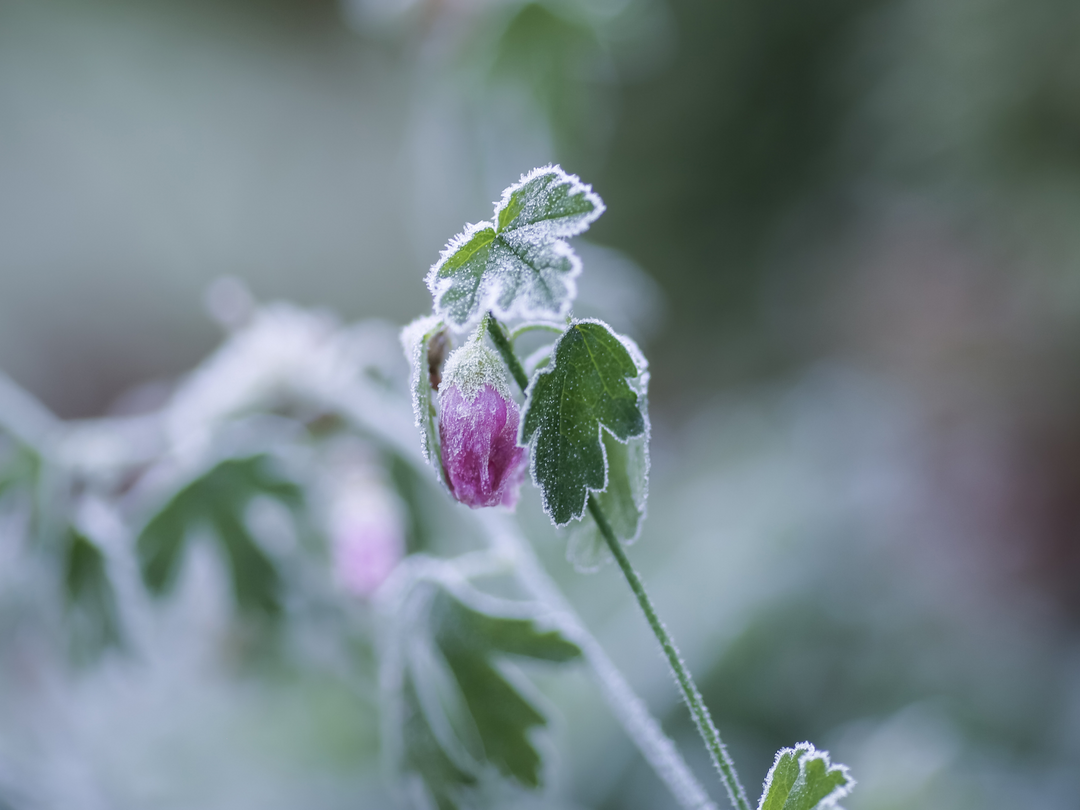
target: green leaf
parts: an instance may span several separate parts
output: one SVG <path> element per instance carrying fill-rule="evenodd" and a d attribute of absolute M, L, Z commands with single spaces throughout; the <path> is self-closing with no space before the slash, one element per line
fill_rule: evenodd
<path fill-rule="evenodd" d="M 253 497 L 263 495 L 278 499 L 297 513 L 303 505 L 303 494 L 295 484 L 282 478 L 273 470 L 268 455 L 223 461 L 176 493 L 157 514 L 150 519 L 139 535 L 136 547 L 144 582 L 150 591 L 159 595 L 168 591 L 175 583 L 187 537 L 196 527 L 210 528 L 225 553 L 229 566 L 235 598 L 241 610 L 276 615 L 280 610 L 280 577 L 273 563 L 249 531 L 244 520 L 245 510 Z"/>
<path fill-rule="evenodd" d="M 460 331 L 470 328 L 489 309 L 499 318 L 565 317 L 576 294 L 575 277 L 580 273 L 581 263 L 564 239 L 582 233 L 604 210 L 603 202 L 588 185 L 556 166 L 545 166 L 522 176 L 521 181 L 506 189 L 496 206 L 493 220 L 470 225 L 449 243 L 427 276 L 427 284 L 433 296 L 435 312 Z"/>
<path fill-rule="evenodd" d="M 441 375 L 441 371 L 450 348 L 449 338 L 445 331 L 444 321 L 436 316 L 427 316 L 417 319 L 402 329 L 401 336 L 402 347 L 410 364 L 410 389 L 415 423 L 421 433 L 421 448 L 424 458 L 435 469 L 439 482 L 445 482 L 442 464 L 438 430 L 437 412 L 432 397 L 433 391 L 437 390 Z"/>
<path fill-rule="evenodd" d="M 544 509 L 555 525 L 562 526 L 583 516 L 590 492 L 603 492 L 610 484 L 602 430 L 620 442 L 647 436 L 648 424 L 643 407 L 646 363 L 634 343 L 617 335 L 601 321 L 583 320 L 572 323 L 554 345 L 554 364 L 537 374 L 529 388 L 522 425 L 521 442 L 531 446 L 531 475 L 542 493 Z M 620 494 L 613 490 L 611 499 L 618 499 Z M 625 530 L 630 521 L 621 519 Z"/>
<path fill-rule="evenodd" d="M 525 693 L 519 679 L 507 671 L 508 658 L 522 658 L 562 663 L 578 658 L 581 651 L 557 632 L 538 628 L 533 606 L 487 597 L 457 583 L 452 589 L 440 582 L 422 581 L 414 585 L 398 613 L 408 623 L 393 636 L 401 647 L 400 690 L 401 767 L 406 776 L 418 776 L 436 805 L 447 810 L 474 806 L 478 792 L 495 780 L 533 790 L 540 785 L 542 758 L 531 740 L 534 728 L 546 725 L 545 715 Z"/>
<path fill-rule="evenodd" d="M 803 742 L 792 748 L 781 749 L 777 754 L 773 765 L 766 777 L 758 810 L 824 810 L 835 806 L 838 801 L 849 794 L 855 784 L 845 765 L 831 765 L 827 751 L 818 751 L 811 743 Z"/>
<path fill-rule="evenodd" d="M 605 432 L 602 436 L 608 467 L 608 484 L 604 491 L 595 496 L 617 537 L 627 545 L 637 539 L 645 519 L 649 462 L 647 434 L 622 443 Z M 567 554 L 568 559 L 579 572 L 593 572 L 613 557 L 592 516 L 587 511 L 582 520 L 571 528 Z M 645 412 L 644 398 L 638 401 Z"/>
<path fill-rule="evenodd" d="M 108 574 L 104 555 L 95 543 L 73 528 L 68 528 L 64 571 L 66 614 L 71 634 L 71 649 L 74 658 L 84 661 L 93 659 L 106 648 L 121 645 L 122 640 L 115 594 Z"/>
<path fill-rule="evenodd" d="M 424 486 L 415 468 L 395 453 L 387 453 L 384 462 L 391 482 L 406 508 L 408 518 L 406 524 L 406 553 L 410 554 L 426 550 L 430 545 L 432 536 L 436 533 L 436 528 L 433 524 L 434 518 L 428 515 Z"/>

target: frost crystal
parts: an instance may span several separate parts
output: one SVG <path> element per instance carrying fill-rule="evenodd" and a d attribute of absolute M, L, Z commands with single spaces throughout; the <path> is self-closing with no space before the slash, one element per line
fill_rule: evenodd
<path fill-rule="evenodd" d="M 510 395 L 499 356 L 478 342 L 471 342 L 453 353 L 447 362 L 439 392 L 439 430 L 442 460 L 449 487 L 455 498 L 473 508 L 498 505 L 515 506 L 524 476 L 524 448 L 517 446 L 519 408 Z"/>
<path fill-rule="evenodd" d="M 434 299 L 435 312 L 446 319 L 455 329 L 464 331 L 490 309 L 499 318 L 564 317 L 576 293 L 575 277 L 581 272 L 581 262 L 564 239 L 582 233 L 604 210 L 603 202 L 588 185 L 556 166 L 545 166 L 522 176 L 518 183 L 506 189 L 495 207 L 493 220 L 476 223 L 451 240 L 425 279 Z"/>

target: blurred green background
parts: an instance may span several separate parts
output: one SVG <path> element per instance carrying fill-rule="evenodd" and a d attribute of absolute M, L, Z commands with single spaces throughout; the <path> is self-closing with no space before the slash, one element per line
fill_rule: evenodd
<path fill-rule="evenodd" d="M 651 360 L 654 467 L 649 525 L 634 552 L 750 785 L 756 785 L 778 747 L 809 738 L 851 766 L 860 783 L 847 808 L 1080 808 L 1080 6 L 1061 0 L 552 0 L 284 0 L 92 2 L 0 0 L 0 368 L 65 418 L 123 412 L 128 389 L 190 370 L 220 339 L 202 304 L 208 284 L 224 274 L 241 278 L 257 296 L 403 323 L 431 306 L 421 279 L 450 235 L 490 214 L 490 202 L 523 171 L 552 160 L 591 183 L 609 207 L 584 244 L 580 311 L 599 313 L 640 340 Z M 71 676 L 5 659 L 0 710 L 0 807 L 382 807 L 374 758 L 375 712 L 331 682 L 254 683 L 193 658 L 179 671 L 147 654 L 135 689 L 117 687 L 115 668 Z M 562 714 L 551 807 L 652 808 L 671 803 L 578 674 L 543 682 Z M 520 509 L 548 566 L 711 787 L 715 784 L 644 625 L 614 572 L 574 575 L 534 501 Z M 175 622 L 180 644 L 198 647 L 199 618 Z M 68 786 L 23 802 L 41 784 Z"/>

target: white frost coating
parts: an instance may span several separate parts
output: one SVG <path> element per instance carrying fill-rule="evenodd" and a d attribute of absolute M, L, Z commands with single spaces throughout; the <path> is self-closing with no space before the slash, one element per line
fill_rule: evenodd
<path fill-rule="evenodd" d="M 502 359 L 495 351 L 476 340 L 471 340 L 451 353 L 443 370 L 440 394 L 455 385 L 466 402 L 471 402 L 485 385 L 489 385 L 505 400 L 510 400 L 511 396 Z"/>
<path fill-rule="evenodd" d="M 799 774 L 788 795 L 796 795 L 807 786 L 807 765 L 814 760 L 822 761 L 826 773 L 839 771 L 846 781 L 834 789 L 813 806 L 812 810 L 842 810 L 836 805 L 839 800 L 849 795 L 857 782 L 850 776 L 847 766 L 840 764 L 831 764 L 828 751 L 819 751 L 809 742 L 801 742 L 793 748 L 785 748 L 778 751 L 772 765 L 765 778 L 758 810 L 762 810 L 769 795 L 777 768 L 785 756 L 793 756 L 797 758 Z"/>
<path fill-rule="evenodd" d="M 592 189 L 590 185 L 583 182 L 575 175 L 568 174 L 554 163 L 534 169 L 520 178 L 519 182 L 505 189 L 501 199 L 496 203 L 494 221 L 498 222 L 500 214 L 510 203 L 514 194 L 536 179 L 549 175 L 554 176 L 547 189 L 569 184 L 568 196 L 574 197 L 582 195 L 593 205 L 593 210 L 586 213 L 549 220 L 538 219 L 538 215 L 542 212 L 542 200 L 535 197 L 527 199 L 521 212 L 513 221 L 522 220 L 523 224 L 517 227 L 518 232 L 543 233 L 547 236 L 558 238 L 568 238 L 583 232 L 606 210 L 603 201 Z"/>
<path fill-rule="evenodd" d="M 437 428 L 432 410 L 427 351 L 428 340 L 442 327 L 442 321 L 437 315 L 430 315 L 416 319 L 402 329 L 401 334 L 402 347 L 410 365 L 409 388 L 415 426 L 420 429 L 421 445 L 424 460 L 434 467 L 438 478 L 442 482 L 442 471 L 439 459 Z"/>
<path fill-rule="evenodd" d="M 456 331 L 466 331 L 489 309 L 502 319 L 560 318 L 566 315 L 577 292 L 575 278 L 581 273 L 581 261 L 564 240 L 585 231 L 606 209 L 601 199 L 589 185 L 553 164 L 532 170 L 503 192 L 501 200 L 495 204 L 494 219 L 467 225 L 463 232 L 451 239 L 425 279 L 432 294 L 435 312 L 445 318 Z M 441 276 L 447 262 L 486 230 L 489 236 L 471 261 L 464 257 L 452 275 Z M 582 201 L 588 202 L 587 210 L 568 210 L 570 201 L 579 208 Z M 452 288 L 456 295 L 446 300 Z"/>

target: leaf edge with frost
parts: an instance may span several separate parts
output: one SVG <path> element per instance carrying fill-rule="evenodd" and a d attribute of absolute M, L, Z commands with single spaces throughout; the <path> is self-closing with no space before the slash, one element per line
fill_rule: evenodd
<path fill-rule="evenodd" d="M 564 240 L 584 232 L 607 209 L 599 195 L 576 175 L 565 172 L 558 164 L 547 164 L 522 175 L 518 181 L 505 189 L 495 205 L 493 219 L 469 224 L 445 245 L 438 260 L 429 270 L 424 282 L 433 296 L 433 310 L 457 333 L 468 331 L 490 309 L 499 319 L 564 318 L 577 294 L 576 278 L 582 271 L 582 261 Z M 442 276 L 444 268 L 468 245 L 487 229 L 493 236 L 479 248 L 499 243 L 504 248 L 533 246 L 539 250 L 548 249 L 552 255 L 568 262 L 566 271 L 556 271 L 565 291 L 556 308 L 530 307 L 521 292 L 513 292 L 508 302 L 504 300 L 508 285 L 491 274 L 490 258 L 485 258 L 485 265 L 470 296 L 472 300 L 464 317 L 455 317 L 451 307 L 442 303 L 455 285 L 455 278 Z M 578 212 L 558 218 L 535 220 L 511 227 L 517 214 L 504 223 L 502 215 L 508 210 L 516 193 L 547 174 L 556 178 L 544 188 L 543 192 L 569 185 L 568 197 L 585 199 L 592 208 L 586 212 Z M 541 221 L 547 225 L 543 233 L 538 233 Z M 535 273 L 540 274 L 537 269 L 518 256 Z"/>

